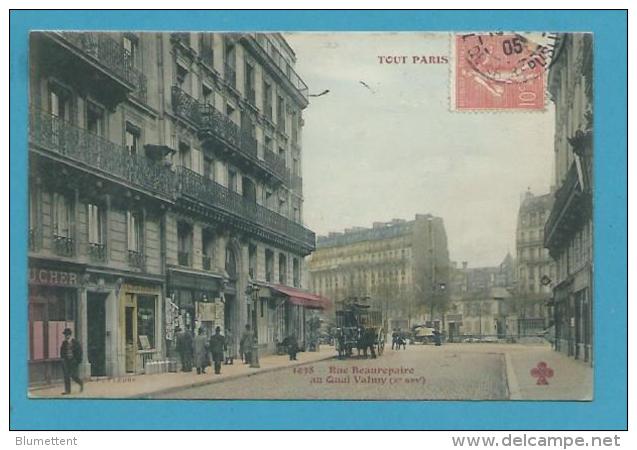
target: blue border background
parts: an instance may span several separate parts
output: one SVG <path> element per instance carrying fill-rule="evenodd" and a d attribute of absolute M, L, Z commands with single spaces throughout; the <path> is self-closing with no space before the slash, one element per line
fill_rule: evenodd
<path fill-rule="evenodd" d="M 197 11 L 13 11 L 10 16 L 10 97 L 11 101 L 10 192 L 10 277 L 11 281 L 10 348 L 10 426 L 12 430 L 38 429 L 370 429 L 626 429 L 627 423 L 627 12 L 621 11 Z M 26 331 L 27 313 L 27 226 L 26 205 L 27 167 L 28 31 L 38 29 L 232 30 L 381 31 L 517 30 L 588 31 L 595 33 L 595 106 L 595 269 L 594 302 L 595 346 L 595 399 L 591 402 L 439 402 L 239 401 L 52 400 L 40 401 L 27 399 Z"/>

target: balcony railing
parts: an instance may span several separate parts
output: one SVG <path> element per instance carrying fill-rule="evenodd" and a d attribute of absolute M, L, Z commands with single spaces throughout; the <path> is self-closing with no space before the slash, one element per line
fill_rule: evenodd
<path fill-rule="evenodd" d="M 234 67 L 227 63 L 225 63 L 224 66 L 224 78 L 227 83 L 232 87 L 235 88 L 236 86 L 236 71 Z"/>
<path fill-rule="evenodd" d="M 190 264 L 190 253 L 188 252 L 179 251 L 178 254 L 178 264 L 182 266 L 189 266 Z"/>
<path fill-rule="evenodd" d="M 207 255 L 203 255 L 202 258 L 202 266 L 204 270 L 211 270 L 212 266 L 212 257 Z"/>
<path fill-rule="evenodd" d="M 144 269 L 145 265 L 145 261 L 146 259 L 144 254 L 138 251 L 132 250 L 128 250 L 128 261 L 130 266 L 142 269 Z"/>
<path fill-rule="evenodd" d="M 145 75 L 134 67 L 133 67 L 129 52 L 116 40 L 104 33 L 84 32 L 58 32 L 57 34 L 74 47 L 82 51 L 86 56 L 95 61 L 128 84 L 133 86 L 135 91 L 145 91 L 146 79 Z"/>
<path fill-rule="evenodd" d="M 189 121 L 202 132 L 210 133 L 248 158 L 249 160 L 277 176 L 280 180 L 288 181 L 288 171 L 284 160 L 269 150 L 264 151 L 264 161 L 259 160 L 257 150 L 258 144 L 248 127 L 241 128 L 228 117 L 209 104 L 202 104 L 177 86 L 173 86 L 172 95 L 173 109 L 177 115 Z"/>
<path fill-rule="evenodd" d="M 568 230 L 573 218 L 584 212 L 580 210 L 577 200 L 582 196 L 581 189 L 577 188 L 579 184 L 577 171 L 575 163 L 573 163 L 567 173 L 563 183 L 555 193 L 555 200 L 550 214 L 544 228 L 544 243 L 546 247 L 554 248 L 557 243 L 556 238 L 564 232 Z"/>
<path fill-rule="evenodd" d="M 75 242 L 73 238 L 64 236 L 54 235 L 53 238 L 53 249 L 56 254 L 62 256 L 73 256 L 75 252 Z"/>
<path fill-rule="evenodd" d="M 135 186 L 161 195 L 172 196 L 174 175 L 169 169 L 140 155 L 130 155 L 124 146 L 111 142 L 86 130 L 64 121 L 52 115 L 35 109 L 31 109 L 29 134 L 31 142 L 49 151 L 65 157 L 77 163 L 85 164 L 108 175 Z"/>
<path fill-rule="evenodd" d="M 264 154 L 264 159 L 269 169 L 274 173 L 281 179 L 287 179 L 287 174 L 288 172 L 286 167 L 285 160 L 277 155 L 273 151 L 265 149 Z"/>
<path fill-rule="evenodd" d="M 89 243 L 88 248 L 88 252 L 91 258 L 91 260 L 95 261 L 102 262 L 106 261 L 106 245 L 102 243 Z"/>
<path fill-rule="evenodd" d="M 259 227 L 264 227 L 283 235 L 301 242 L 306 245 L 314 247 L 315 234 L 298 223 L 294 222 L 279 214 L 244 198 L 239 194 L 186 168 L 179 168 L 179 175 L 180 179 L 179 188 L 181 193 L 240 218 L 248 221 Z"/>

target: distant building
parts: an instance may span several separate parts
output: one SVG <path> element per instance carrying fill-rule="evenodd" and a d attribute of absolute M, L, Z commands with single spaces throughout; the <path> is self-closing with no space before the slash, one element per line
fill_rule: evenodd
<path fill-rule="evenodd" d="M 551 210 L 553 203 L 553 194 L 548 194 L 536 196 L 529 192 L 525 192 L 518 213 L 516 236 L 517 261 L 517 276 L 515 310 L 518 317 L 516 334 L 522 336 L 535 335 L 544 331 L 549 325 L 548 304 L 551 296 L 550 282 L 555 276 L 555 265 L 548 252 L 544 247 L 544 226 Z"/>
<path fill-rule="evenodd" d="M 593 38 L 591 34 L 567 34 L 562 36 L 563 44 L 559 55 L 549 71 L 548 88 L 555 106 L 555 186 L 554 203 L 545 226 L 544 244 L 549 250 L 550 255 L 556 262 L 556 273 L 552 281 L 555 318 L 556 349 L 576 358 L 593 362 L 593 328 L 592 324 L 593 298 L 593 253 L 592 181 L 593 141 L 593 95 Z"/>
<path fill-rule="evenodd" d="M 311 256 L 308 263 L 312 290 L 335 301 L 341 301 L 347 298 L 369 296 L 376 305 L 386 310 L 391 321 L 390 328 L 406 328 L 420 321 L 432 319 L 440 320 L 448 296 L 447 289 L 449 282 L 449 259 L 446 233 L 442 218 L 420 214 L 410 221 L 395 219 L 390 222 L 375 222 L 372 228 L 352 228 L 341 232 L 317 237 L 317 249 Z"/>

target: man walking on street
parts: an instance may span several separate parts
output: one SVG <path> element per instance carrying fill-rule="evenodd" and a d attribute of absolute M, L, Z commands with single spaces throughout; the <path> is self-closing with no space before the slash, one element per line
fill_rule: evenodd
<path fill-rule="evenodd" d="M 183 372 L 192 372 L 192 367 L 193 343 L 193 339 L 188 326 L 185 331 L 180 331 L 177 336 L 176 347 L 178 353 L 179 353 Z"/>
<path fill-rule="evenodd" d="M 198 331 L 198 335 L 194 338 L 194 355 L 197 374 L 205 374 L 205 368 L 209 365 L 208 350 L 208 340 L 205 334 L 205 327 L 200 327 Z"/>
<path fill-rule="evenodd" d="M 254 337 L 249 324 L 245 326 L 245 330 L 242 335 L 240 343 L 244 356 L 245 354 L 245 359 L 244 363 L 247 364 L 251 363 L 252 359 L 252 351 L 253 341 Z"/>
<path fill-rule="evenodd" d="M 210 339 L 209 348 L 212 355 L 212 359 L 214 363 L 214 370 L 215 374 L 220 374 L 221 364 L 223 360 L 224 354 L 224 347 L 226 342 L 226 338 L 220 334 L 221 329 L 218 325 L 215 329 L 215 333 Z"/>
<path fill-rule="evenodd" d="M 80 345 L 76 339 L 72 338 L 72 332 L 70 328 L 65 328 L 63 332 L 64 340 L 60 349 L 60 356 L 62 360 L 64 377 L 65 391 L 61 394 L 66 395 L 71 394 L 71 379 L 80 385 L 80 392 L 82 392 L 84 387 L 83 382 L 79 377 L 78 373 L 79 365 L 82 359 L 82 350 Z"/>
<path fill-rule="evenodd" d="M 225 365 L 232 365 L 235 357 L 235 343 L 234 336 L 230 328 L 227 328 L 225 335 Z"/>

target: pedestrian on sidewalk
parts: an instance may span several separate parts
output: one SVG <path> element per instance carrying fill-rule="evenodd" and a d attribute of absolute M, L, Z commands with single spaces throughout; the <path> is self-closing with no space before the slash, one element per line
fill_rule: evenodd
<path fill-rule="evenodd" d="M 181 364 L 183 372 L 192 372 L 193 356 L 193 339 L 188 324 L 185 331 L 180 330 L 177 335 L 176 345 L 176 349 L 180 356 Z"/>
<path fill-rule="evenodd" d="M 286 338 L 287 342 L 287 351 L 289 356 L 289 360 L 292 361 L 293 360 L 297 360 L 298 344 L 295 334 L 292 334 Z"/>
<path fill-rule="evenodd" d="M 230 328 L 227 327 L 225 335 L 225 348 L 224 346 L 225 354 L 225 365 L 232 365 L 235 358 L 235 347 L 236 347 L 235 343 L 234 336 Z"/>
<path fill-rule="evenodd" d="M 215 374 L 220 374 L 221 364 L 224 358 L 224 347 L 226 343 L 226 338 L 221 334 L 221 330 L 218 325 L 215 329 L 215 333 L 210 339 L 209 348 L 212 355 L 212 359 L 214 364 L 214 370 Z"/>
<path fill-rule="evenodd" d="M 72 330 L 69 328 L 65 328 L 63 332 L 64 338 L 60 350 L 60 356 L 62 360 L 64 379 L 65 391 L 61 394 L 66 395 L 71 394 L 71 380 L 75 381 L 80 387 L 80 392 L 82 392 L 84 387 L 83 381 L 79 378 L 79 365 L 82 360 L 82 348 L 78 341 L 72 337 Z"/>
<path fill-rule="evenodd" d="M 244 364 L 250 364 L 252 357 L 252 348 L 254 337 L 249 324 L 247 324 L 241 338 L 240 343 L 242 353 L 245 357 Z"/>
<path fill-rule="evenodd" d="M 205 374 L 205 368 L 209 365 L 208 346 L 208 339 L 205 333 L 205 327 L 200 327 L 198 331 L 198 335 L 194 338 L 194 357 L 197 374 Z"/>

